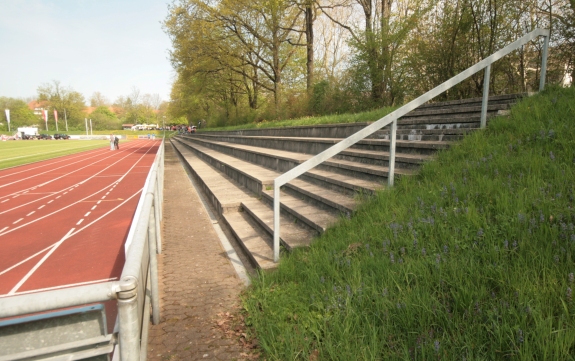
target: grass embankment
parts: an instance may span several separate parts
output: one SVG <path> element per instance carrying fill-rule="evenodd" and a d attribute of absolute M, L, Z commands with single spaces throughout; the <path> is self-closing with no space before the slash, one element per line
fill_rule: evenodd
<path fill-rule="evenodd" d="M 279 127 L 302 126 L 310 125 L 327 124 L 355 123 L 360 122 L 372 122 L 378 120 L 398 108 L 396 107 L 387 107 L 367 112 L 352 114 L 340 114 L 315 117 L 308 117 L 275 121 L 264 121 L 245 124 L 241 125 L 212 128 L 205 128 L 197 130 L 200 132 L 237 130 L 252 129 L 274 128 Z"/>
<path fill-rule="evenodd" d="M 344 219 L 316 240 L 311 247 L 284 256 L 277 271 L 260 275 L 245 295 L 246 321 L 253 329 L 267 360 L 384 360 L 388 359 L 443 360 L 571 360 L 575 358 L 575 305 L 573 298 L 575 263 L 575 88 L 550 90 L 525 100 L 513 108 L 510 116 L 492 120 L 486 131 L 474 133 L 424 166 L 418 176 L 401 179 L 393 189 L 382 191 L 364 204 L 351 219 Z"/>
<path fill-rule="evenodd" d="M 0 142 L 0 169 L 3 169 L 20 165 L 39 161 L 84 151 L 97 148 L 109 147 L 109 142 L 100 140 L 85 140 L 81 141 L 65 140 L 52 141 L 36 140 L 12 141 Z"/>

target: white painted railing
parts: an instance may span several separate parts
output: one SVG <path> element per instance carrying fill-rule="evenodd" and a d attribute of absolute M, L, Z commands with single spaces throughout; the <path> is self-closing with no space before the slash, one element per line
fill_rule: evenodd
<path fill-rule="evenodd" d="M 394 179 L 395 156 L 397 119 L 401 117 L 480 71 L 485 69 L 481 121 L 481 128 L 486 127 L 487 111 L 487 106 L 489 91 L 490 70 L 493 63 L 525 44 L 539 37 L 544 37 L 540 82 L 539 90 L 543 90 L 545 82 L 550 31 L 546 29 L 536 29 L 464 71 L 384 117 L 304 162 L 278 177 L 274 181 L 274 233 L 273 242 L 275 263 L 279 261 L 280 247 L 280 187 L 351 146 L 391 123 L 389 172 L 388 177 L 388 185 L 392 187 Z"/>

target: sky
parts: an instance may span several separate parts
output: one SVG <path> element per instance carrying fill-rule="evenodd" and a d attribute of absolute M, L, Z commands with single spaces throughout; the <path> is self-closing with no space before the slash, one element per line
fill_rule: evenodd
<path fill-rule="evenodd" d="M 140 90 L 140 94 L 159 94 L 163 100 L 168 100 L 174 76 L 169 60 L 170 39 L 163 31 L 161 23 L 167 15 L 167 0 L 0 0 L 0 96 L 19 98 L 36 97 L 38 86 L 58 80 L 63 87 L 70 87 L 84 95 L 87 106 L 92 93 L 99 92 L 112 102 L 120 96 L 128 96 L 134 87 Z"/>

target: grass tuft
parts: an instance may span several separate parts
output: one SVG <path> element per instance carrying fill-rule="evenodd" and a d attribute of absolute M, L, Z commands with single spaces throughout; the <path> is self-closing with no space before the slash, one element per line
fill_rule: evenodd
<path fill-rule="evenodd" d="M 428 360 L 432 359 L 453 360 L 571 360 L 575 358 L 575 304 L 573 298 L 575 283 L 575 88 L 550 88 L 541 94 L 525 99 L 513 108 L 510 115 L 492 120 L 487 130 L 474 133 L 424 165 L 418 176 L 402 178 L 393 189 L 382 190 L 365 202 L 351 219 L 343 219 L 319 238 L 307 249 L 299 249 L 284 257 L 277 271 L 260 275 L 242 299 L 249 323 L 267 359 L 280 360 Z"/>

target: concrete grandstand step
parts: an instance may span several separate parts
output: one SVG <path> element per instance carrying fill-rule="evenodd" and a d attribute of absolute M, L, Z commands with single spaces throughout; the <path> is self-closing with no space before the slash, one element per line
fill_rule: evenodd
<path fill-rule="evenodd" d="M 314 237 L 317 236 L 318 232 L 294 220 L 290 222 L 290 219 L 282 215 L 280 224 L 281 230 L 281 234 L 280 241 L 285 248 L 290 251 L 295 248 L 309 245 Z M 270 237 L 273 237 L 274 228 L 273 223 L 273 211 L 271 207 L 258 201 L 245 201 L 241 203 L 244 211 L 248 214 L 267 232 Z"/>
<path fill-rule="evenodd" d="M 187 163 L 204 190 L 234 235 L 238 240 L 255 267 L 266 269 L 275 267 L 270 237 L 273 236 L 273 213 L 269 207 L 262 203 L 253 195 L 236 184 L 228 178 L 202 161 L 191 151 L 187 149 L 181 144 L 173 142 L 176 149 Z M 289 251 L 293 248 L 308 244 L 318 232 L 314 229 L 297 224 L 294 219 L 282 214 L 281 218 L 282 232 L 282 243 Z M 317 213 L 319 209 L 308 206 L 308 212 Z M 289 200 L 289 196 L 285 195 L 286 200 Z M 271 213 L 271 226 L 270 223 L 270 211 Z M 262 229 L 265 233 L 262 236 Z"/>
<path fill-rule="evenodd" d="M 327 171 L 314 170 L 285 185 L 284 189 L 293 196 L 306 200 L 308 204 L 318 207 L 318 211 L 325 209 L 335 212 L 349 213 L 354 211 L 357 201 L 351 195 L 362 193 L 370 194 L 381 187 L 379 184 L 342 175 Z M 223 170 L 229 177 L 240 184 L 247 185 L 247 188 L 256 194 L 260 195 L 266 190 L 271 190 L 273 186 L 273 179 L 277 178 L 281 173 L 250 163 L 193 143 L 184 142 L 179 143 L 195 150 L 197 156 L 207 160 L 217 169 Z M 180 142 L 176 138 L 174 142 Z"/>
<path fill-rule="evenodd" d="M 258 230 L 247 217 L 249 216 L 244 212 L 229 212 L 222 216 L 226 224 L 239 242 L 254 267 L 264 269 L 269 269 L 276 268 L 277 264 L 273 260 L 273 250 L 270 239 L 266 240 Z"/>
<path fill-rule="evenodd" d="M 227 178 L 197 157 L 196 154 L 182 145 L 172 141 L 173 145 L 180 154 L 185 160 L 189 170 L 199 182 L 202 189 L 208 196 L 212 204 L 216 209 L 219 214 L 224 214 L 230 211 L 239 211 L 241 208 L 241 202 L 256 196 L 248 191 L 234 184 Z"/>
<path fill-rule="evenodd" d="M 220 158 L 223 162 L 228 163 L 228 168 L 234 168 L 239 159 L 250 163 L 240 168 L 245 169 L 251 169 L 257 164 L 262 166 L 262 173 L 268 174 L 274 178 L 309 159 L 313 155 L 277 150 L 271 152 L 266 148 L 255 147 L 232 143 L 202 140 L 192 137 L 178 138 L 197 149 L 207 156 L 214 154 L 221 154 Z M 372 192 L 387 176 L 388 168 L 383 166 L 371 165 L 364 167 L 349 161 L 338 159 L 331 159 L 302 176 L 315 178 L 331 184 L 332 189 L 341 183 L 350 182 L 343 186 L 342 193 L 366 185 L 365 192 Z M 397 169 L 396 176 L 413 174 L 410 170 Z M 314 176 L 321 171 L 332 173 L 329 178 Z M 213 149 L 212 153 L 206 149 Z M 339 180 L 336 183 L 331 179 Z M 225 158 L 224 155 L 232 158 Z"/>
<path fill-rule="evenodd" d="M 439 108 L 435 107 L 425 108 L 421 109 L 416 109 L 402 117 L 401 116 L 401 120 L 409 119 L 419 117 L 433 116 L 442 115 L 442 116 L 449 115 L 462 114 L 477 113 L 481 113 L 481 104 L 477 105 L 473 104 L 468 106 L 446 107 Z M 502 103 L 504 104 L 492 104 L 488 105 L 487 110 L 488 112 L 495 113 L 501 110 L 505 110 L 509 109 L 509 104 Z"/>
<path fill-rule="evenodd" d="M 215 136 L 198 136 L 194 135 L 185 137 L 187 139 L 241 158 L 254 163 L 262 164 L 267 167 L 286 171 L 339 142 L 342 139 L 308 138 L 223 136 L 219 142 Z M 384 178 L 370 177 L 373 181 L 379 182 L 387 180 L 388 166 L 388 161 L 380 162 L 384 159 L 389 160 L 389 142 L 385 139 L 365 139 L 326 162 L 319 168 L 330 169 L 339 173 L 346 172 L 361 177 L 364 172 L 368 179 L 371 175 L 378 174 Z M 409 171 L 402 170 L 416 167 L 423 162 L 430 159 L 429 154 L 434 153 L 436 149 L 443 149 L 447 147 L 448 142 L 430 141 L 402 141 L 397 141 L 396 167 L 398 175 L 410 175 Z M 364 166 L 371 164 L 381 167 L 376 173 Z M 278 150 L 272 153 L 268 152 L 270 148 Z M 422 154 L 419 160 L 414 154 Z M 357 162 L 360 166 L 354 165 L 353 162 Z M 246 145 L 246 143 L 259 145 Z"/>
<path fill-rule="evenodd" d="M 477 97 L 475 98 L 471 98 L 456 100 L 448 101 L 432 102 L 422 105 L 417 109 L 439 108 L 455 106 L 475 104 L 476 105 L 482 103 L 482 97 Z M 503 95 L 491 96 L 488 99 L 488 104 L 497 104 L 504 103 L 506 104 L 510 103 L 514 103 L 520 99 L 528 95 L 529 94 L 523 93 L 517 93 L 515 94 L 507 94 Z"/>

